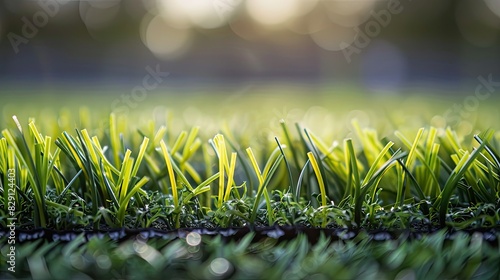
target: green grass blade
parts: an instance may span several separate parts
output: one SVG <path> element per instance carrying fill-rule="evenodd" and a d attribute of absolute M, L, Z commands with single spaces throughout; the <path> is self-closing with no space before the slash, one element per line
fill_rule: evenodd
<path fill-rule="evenodd" d="M 488 141 L 492 138 L 493 134 L 494 133 L 490 132 L 485 136 L 485 138 L 478 148 L 473 151 L 470 155 L 466 152 L 459 162 L 446 182 L 438 201 L 439 203 L 439 219 L 442 226 L 446 225 L 445 224 L 447 211 L 448 211 L 448 205 L 451 197 L 458 184 L 459 180 L 461 180 L 464 174 L 477 158 L 481 152 L 485 147 Z"/>

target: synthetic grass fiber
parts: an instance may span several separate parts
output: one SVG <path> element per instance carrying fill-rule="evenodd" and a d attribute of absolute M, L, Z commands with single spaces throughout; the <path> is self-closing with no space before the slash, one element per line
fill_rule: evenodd
<path fill-rule="evenodd" d="M 143 110 L 111 114 L 104 108 L 73 108 L 31 110 L 29 106 L 11 114 L 13 106 L 4 108 L 0 146 L 0 224 L 3 229 L 2 266 L 6 264 L 11 223 L 16 227 L 16 274 L 4 273 L 1 277 L 65 278 L 69 277 L 124 278 L 159 277 L 167 272 L 172 276 L 198 278 L 339 278 L 344 279 L 365 277 L 399 279 L 498 277 L 499 248 L 497 231 L 500 225 L 500 133 L 496 132 L 498 115 L 492 101 L 460 122 L 451 126 L 441 114 L 447 105 L 434 104 L 421 112 L 414 107 L 430 101 L 425 98 L 417 98 L 396 108 L 397 99 L 372 104 L 350 101 L 348 109 L 339 109 L 335 99 L 317 95 L 318 101 L 329 101 L 321 106 L 299 97 L 287 103 L 292 109 L 275 106 L 287 96 L 268 98 L 269 104 L 261 104 L 257 95 L 229 101 L 220 96 L 205 105 L 172 108 L 143 104 Z M 347 238 L 333 238 L 322 231 L 311 244 L 307 233 L 299 232 L 287 239 L 272 234 L 256 239 L 259 230 L 267 227 L 283 227 L 330 230 L 355 234 Z M 85 239 L 85 233 L 147 228 L 165 233 L 185 229 L 186 235 L 141 236 L 140 232 L 116 243 L 108 234 Z M 21 242 L 20 235 L 45 229 L 72 235 L 66 240 L 48 240 L 43 234 L 35 240 Z M 221 235 L 206 235 L 195 229 L 218 230 L 231 229 L 248 231 L 236 239 L 221 239 Z M 390 235 L 384 241 L 375 241 L 372 233 L 379 231 Z"/>

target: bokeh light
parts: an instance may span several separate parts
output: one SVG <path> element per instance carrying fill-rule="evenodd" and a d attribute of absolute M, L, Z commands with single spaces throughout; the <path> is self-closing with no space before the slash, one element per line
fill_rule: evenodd
<path fill-rule="evenodd" d="M 364 13 L 368 12 L 372 10 L 376 0 L 366 0 L 362 1 L 323 1 L 324 6 L 328 9 L 328 11 L 339 15 L 348 16 L 358 16 Z"/>
<path fill-rule="evenodd" d="M 300 9 L 301 5 L 299 3 L 300 0 L 275 0 L 271 1 L 265 0 L 253 0 L 251 1 L 246 1 L 247 10 L 250 16 L 256 21 L 262 24 L 267 25 L 275 25 L 282 24 L 294 17 Z"/>
<path fill-rule="evenodd" d="M 299 0 L 297 4 L 298 4 L 298 7 L 295 12 L 295 17 L 305 16 L 311 13 L 318 5 L 319 0 L 313 0 L 303 1 Z"/>
<path fill-rule="evenodd" d="M 211 1 L 194 0 L 190 1 L 174 0 L 158 0 L 157 3 L 160 14 L 169 24 L 177 28 L 184 28 L 197 27 L 210 29 L 222 26 L 224 22 L 220 16 L 219 17 Z"/>
<path fill-rule="evenodd" d="M 156 249 L 151 246 L 150 246 L 144 241 L 140 239 L 138 239 L 133 242 L 132 246 L 136 254 L 152 265 L 159 259 L 161 255 Z"/>
<path fill-rule="evenodd" d="M 340 26 L 332 23 L 326 23 L 320 31 L 314 32 L 310 34 L 311 39 L 321 48 L 330 51 L 338 51 L 343 49 L 352 44 L 356 38 L 357 33 L 355 29 L 347 27 Z"/>
<path fill-rule="evenodd" d="M 191 246 L 198 246 L 201 242 L 201 235 L 195 232 L 190 232 L 186 237 L 186 242 Z"/>
<path fill-rule="evenodd" d="M 181 0 L 169 0 L 175 2 L 182 2 L 179 6 L 180 8 L 177 12 L 185 14 L 190 20 L 192 24 L 198 27 L 209 29 L 216 28 L 221 26 L 225 23 L 222 17 L 217 12 L 211 1 L 201 0 L 193 0 L 189 1 Z"/>
<path fill-rule="evenodd" d="M 158 0 L 157 5 L 159 14 L 164 20 L 166 22 L 171 26 L 175 28 L 184 29 L 191 28 L 191 23 L 184 11 L 183 2 L 176 0 Z"/>
<path fill-rule="evenodd" d="M 98 267 L 104 270 L 107 270 L 111 268 L 112 264 L 111 260 L 107 255 L 103 254 L 100 255 L 95 258 Z"/>
<path fill-rule="evenodd" d="M 374 8 L 375 1 L 370 0 L 368 1 L 326 1 L 321 3 L 323 8 L 319 14 L 312 18 L 314 19 L 312 27 L 317 29 L 309 33 L 311 38 L 319 47 L 325 50 L 332 51 L 338 51 L 346 48 L 354 42 L 359 34 L 359 26 L 371 18 L 371 12 Z"/>
<path fill-rule="evenodd" d="M 463 1 L 458 4 L 455 14 L 457 25 L 463 38 L 467 40 L 470 43 L 477 46 L 484 47 L 490 46 L 494 44 L 498 38 L 500 25 L 500 20 L 491 13 L 485 5 L 471 1 Z"/>
<path fill-rule="evenodd" d="M 496 0 L 484 0 L 484 1 L 488 7 L 493 13 L 499 17 L 500 17 L 500 1 Z"/>
<path fill-rule="evenodd" d="M 71 254 L 69 258 L 69 260 L 72 266 L 77 269 L 81 270 L 85 269 L 88 265 L 85 260 L 85 259 L 82 255 L 72 254 Z"/>
<path fill-rule="evenodd" d="M 186 52 L 190 45 L 191 41 L 191 30 L 183 28 L 176 28 L 170 25 L 160 16 L 155 16 L 151 18 L 145 17 L 141 25 L 141 38 L 143 42 L 149 49 L 152 52 L 159 58 L 168 59 L 177 57 Z"/>
<path fill-rule="evenodd" d="M 210 272 L 215 276 L 220 277 L 230 273 L 233 268 L 230 262 L 224 258 L 216 258 L 210 262 Z"/>
<path fill-rule="evenodd" d="M 395 85 L 398 79 L 403 83 L 409 82 L 402 78 L 407 71 L 418 72 L 411 78 L 426 80 L 418 83 L 433 83 L 437 79 L 447 79 L 458 85 L 472 81 L 481 69 L 489 73 L 496 72 L 495 59 L 495 47 L 500 43 L 500 2 L 496 0 L 474 0 L 426 2 L 399 1 L 400 11 L 392 13 L 388 10 L 391 2 L 371 0 L 359 1 L 280 0 L 273 1 L 259 0 L 197 0 L 79 1 L 61 1 L 54 16 L 50 15 L 48 24 L 38 29 L 35 40 L 49 44 L 45 54 L 51 56 L 60 51 L 50 51 L 58 48 L 79 52 L 78 47 L 86 50 L 99 40 L 101 48 L 86 52 L 89 64 L 80 64 L 74 75 L 97 76 L 101 80 L 122 78 L 124 73 L 132 73 L 135 68 L 143 69 L 145 58 L 175 63 L 173 70 L 186 76 L 203 76 L 199 80 L 221 79 L 247 79 L 251 81 L 280 79 L 288 75 L 296 75 L 301 79 L 308 80 L 312 78 L 334 83 L 340 82 L 351 83 L 361 80 L 369 88 L 378 88 L 383 83 Z M 51 1 L 37 0 L 33 1 L 5 1 L 0 4 L 0 41 L 8 52 L 13 48 L 6 36 L 11 31 L 20 35 L 27 20 L 33 22 L 33 16 L 44 12 L 43 5 Z M 374 43 L 378 40 L 383 40 L 397 47 L 399 55 L 389 52 L 385 64 L 404 68 L 401 74 L 395 73 L 390 83 L 373 81 L 370 74 L 373 64 L 367 62 Z M 71 63 L 52 61 L 53 66 L 42 63 L 45 71 L 56 71 L 37 76 L 37 80 L 66 79 L 65 67 Z M 28 43 L 20 42 L 16 49 L 28 51 L 23 61 L 29 61 L 28 55 L 42 59 L 41 48 L 34 49 L 29 37 Z M 25 72 L 15 58 L 7 58 L 4 63 L 16 71 L 15 76 L 24 77 Z M 408 56 L 408 62 L 421 55 L 433 60 L 402 66 L 406 62 L 395 57 Z M 223 54 L 228 56 L 210 71 L 201 71 Z M 71 31 L 65 39 L 57 43 L 58 34 L 66 29 Z M 139 54 L 122 58 L 123 53 L 133 51 Z M 79 41 L 79 32 L 84 32 L 86 42 Z M 450 74 L 446 65 L 451 63 L 456 64 Z M 438 65 L 435 69 L 424 70 L 425 65 Z M 384 23 L 379 22 L 387 13 L 391 14 Z M 356 53 L 349 57 L 352 48 L 357 48 Z M 430 46 L 427 52 L 419 44 Z M 203 67 L 192 67 L 200 62 Z M 388 88 L 400 89 L 401 85 Z M 101 58 L 92 58 L 99 53 Z M 490 55 L 493 59 L 482 59 Z M 123 51 L 115 51 L 123 46 Z M 475 48 L 483 48 L 481 53 Z"/>
<path fill-rule="evenodd" d="M 80 1 L 79 10 L 81 19 L 88 29 L 92 29 L 96 30 L 107 26 L 112 23 L 117 16 L 120 10 L 120 0 L 113 0 L 109 1 Z"/>

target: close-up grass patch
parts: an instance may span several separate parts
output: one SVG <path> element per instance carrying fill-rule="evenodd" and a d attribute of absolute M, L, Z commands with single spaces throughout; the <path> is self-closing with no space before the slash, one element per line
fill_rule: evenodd
<path fill-rule="evenodd" d="M 495 0 L 417 1 L 281 0 L 0 0 L 0 279 L 373 279 L 500 279 L 500 94 L 500 4 Z"/>
<path fill-rule="evenodd" d="M 382 109 L 355 102 L 362 110 L 339 109 L 301 103 L 302 97 L 295 96 L 294 108 L 281 113 L 275 104 L 259 104 L 259 97 L 242 97 L 230 106 L 219 103 L 229 118 L 216 117 L 216 113 L 203 112 L 203 107 L 173 108 L 144 105 L 145 111 L 136 115 L 107 114 L 91 115 L 87 107 L 20 111 L 18 116 L 3 116 L 0 156 L 2 251 L 2 266 L 9 261 L 10 239 L 16 243 L 16 273 L 4 272 L 1 277 L 61 278 L 126 278 L 159 277 L 165 273 L 182 278 L 290 278 L 387 278 L 391 279 L 438 278 L 494 278 L 498 276 L 498 230 L 500 223 L 500 134 L 494 125 L 483 126 L 482 116 L 496 113 L 494 106 L 485 105 L 475 119 L 451 128 L 439 114 L 445 107 L 436 105 L 426 111 L 413 112 L 408 103 L 391 115 L 379 116 Z M 411 102 L 428 102 L 421 96 Z M 386 101 L 385 106 L 403 101 Z"/>

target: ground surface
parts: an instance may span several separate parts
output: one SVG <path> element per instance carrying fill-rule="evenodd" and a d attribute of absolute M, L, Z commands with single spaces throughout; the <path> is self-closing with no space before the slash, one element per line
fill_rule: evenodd
<path fill-rule="evenodd" d="M 126 93 L 104 95 L 96 105 L 99 94 L 79 94 L 66 99 L 57 94 L 7 93 L 3 106 L 0 148 L 2 267 L 1 278 L 134 278 L 171 276 L 202 279 L 357 278 L 387 279 L 498 278 L 500 207 L 500 138 L 496 97 L 468 104 L 473 95 L 462 95 L 456 98 L 412 95 L 363 95 L 354 90 L 316 90 L 308 96 L 295 94 L 301 90 L 260 88 L 249 92 L 211 94 L 195 93 L 161 96 L 153 92 L 141 101 Z"/>

